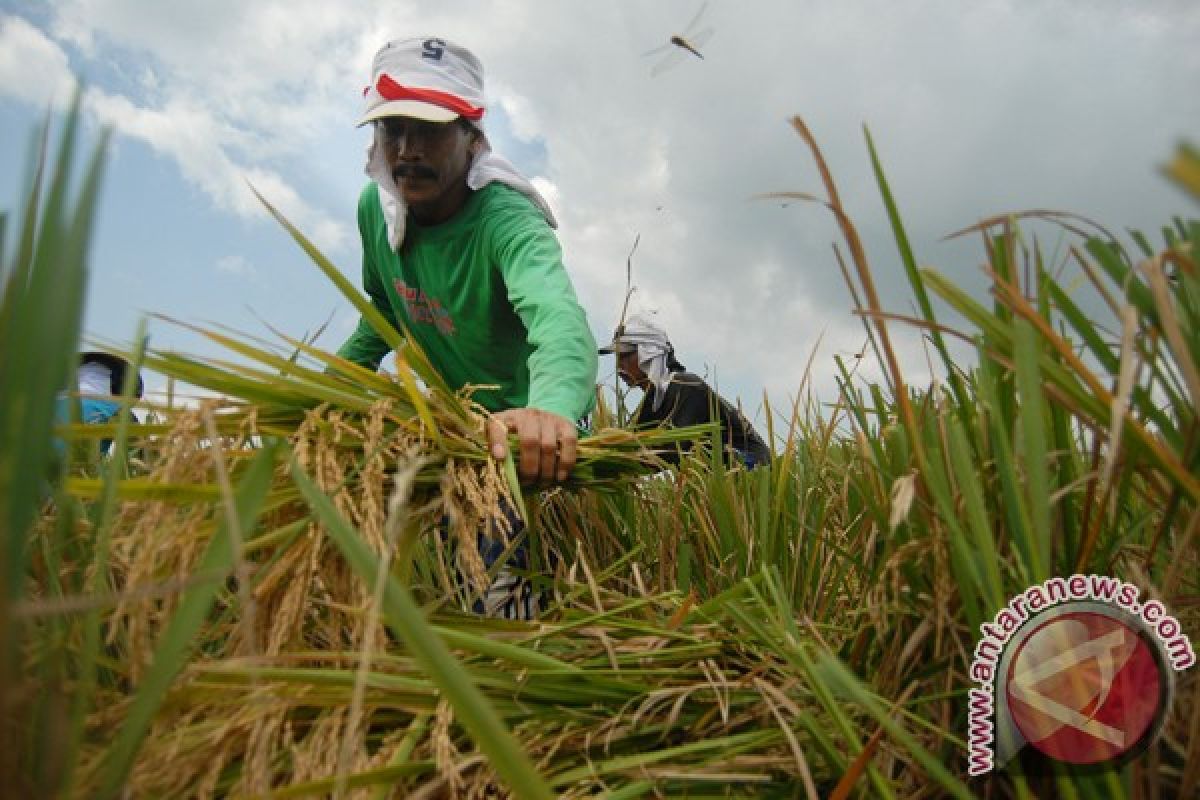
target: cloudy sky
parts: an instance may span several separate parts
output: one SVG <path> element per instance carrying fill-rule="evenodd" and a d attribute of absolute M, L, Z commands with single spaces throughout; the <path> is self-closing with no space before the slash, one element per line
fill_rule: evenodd
<path fill-rule="evenodd" d="M 862 126 L 871 130 L 920 260 L 973 287 L 981 287 L 979 240 L 943 242 L 942 236 L 992 214 L 1034 208 L 1075 211 L 1111 228 L 1156 230 L 1173 216 L 1197 209 L 1156 171 L 1181 138 L 1200 139 L 1200 5 L 1190 0 L 925 1 L 865 0 L 594 2 L 535 0 L 330 3 L 326 0 L 57 0 L 2 0 L 0 9 L 0 205 L 17 206 L 33 127 L 48 110 L 66 104 L 74 75 L 87 81 L 86 118 L 116 128 L 96 246 L 86 325 L 90 335 L 127 343 L 145 311 L 268 335 L 268 325 L 298 337 L 331 320 L 321 343 L 334 350 L 357 321 L 352 311 L 248 193 L 249 181 L 301 226 L 356 283 L 361 267 L 354 220 L 367 133 L 354 127 L 372 53 L 389 38 L 434 35 L 464 43 L 480 56 L 487 72 L 492 144 L 544 188 L 557 213 L 567 264 L 598 341 L 609 335 L 621 308 L 627 254 L 636 235 L 634 308 L 657 311 L 688 368 L 707 374 L 753 410 L 765 389 L 775 405 L 795 394 L 816 342 L 813 385 L 819 400 L 833 401 L 833 354 L 859 351 L 864 338 L 831 248 L 838 231 L 829 215 L 816 206 L 755 199 L 766 191 L 822 192 L 811 157 L 786 120 L 801 114 L 819 141 L 866 247 L 887 308 L 907 313 L 910 299 L 867 155 Z M 710 29 L 702 59 L 684 57 L 652 76 L 662 56 L 645 54 L 675 34 Z M 152 342 L 160 347 L 212 353 L 207 345 L 161 322 L 151 323 Z M 902 344 L 914 381 L 926 376 L 917 336 Z"/>

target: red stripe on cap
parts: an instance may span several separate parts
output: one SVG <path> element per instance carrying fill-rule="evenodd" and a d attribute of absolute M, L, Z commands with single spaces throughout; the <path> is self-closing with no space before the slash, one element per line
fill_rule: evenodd
<path fill-rule="evenodd" d="M 415 100 L 425 102 L 442 107 L 470 120 L 479 120 L 484 114 L 485 109 L 472 105 L 457 95 L 433 89 L 410 87 L 401 85 L 385 74 L 377 80 L 376 88 L 380 95 L 387 100 Z"/>

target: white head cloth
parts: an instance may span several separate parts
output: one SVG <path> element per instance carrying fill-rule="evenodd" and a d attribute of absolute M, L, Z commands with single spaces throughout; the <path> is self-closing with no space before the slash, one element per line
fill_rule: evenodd
<path fill-rule="evenodd" d="M 80 365 L 77 370 L 77 378 L 80 395 L 100 396 L 105 397 L 113 394 L 111 384 L 112 372 L 108 365 L 90 360 Z"/>
<path fill-rule="evenodd" d="M 636 346 L 639 365 L 656 390 L 652 410 L 657 411 L 661 405 L 667 388 L 674 374 L 668 367 L 668 356 L 673 349 L 664 329 L 644 315 L 636 314 L 626 319 L 620 333 L 615 339 L 616 343 Z"/>

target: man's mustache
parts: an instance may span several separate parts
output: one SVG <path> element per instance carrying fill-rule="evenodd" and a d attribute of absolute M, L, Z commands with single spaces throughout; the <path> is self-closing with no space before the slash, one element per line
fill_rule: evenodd
<path fill-rule="evenodd" d="M 393 178 L 398 181 L 402 178 L 409 177 L 436 179 L 437 173 L 434 169 L 423 165 L 399 165 L 393 171 Z"/>

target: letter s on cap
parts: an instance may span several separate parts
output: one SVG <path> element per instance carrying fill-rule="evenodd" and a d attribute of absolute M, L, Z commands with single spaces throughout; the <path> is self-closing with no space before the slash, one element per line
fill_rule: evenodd
<path fill-rule="evenodd" d="M 433 60 L 440 60 L 444 53 L 445 49 L 445 42 L 440 39 L 427 39 L 423 44 L 422 57 Z"/>

